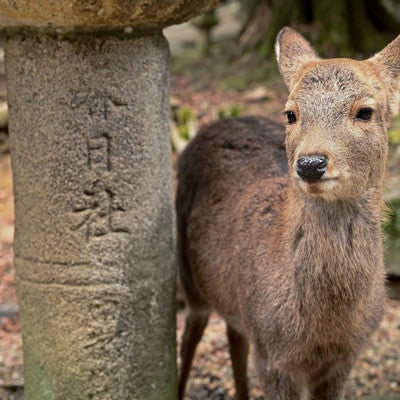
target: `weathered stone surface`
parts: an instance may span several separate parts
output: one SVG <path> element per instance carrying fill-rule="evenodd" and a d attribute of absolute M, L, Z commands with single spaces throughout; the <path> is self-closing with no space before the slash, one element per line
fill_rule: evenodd
<path fill-rule="evenodd" d="M 161 27 L 185 21 L 216 6 L 220 0 L 112 0 L 0 0 L 0 26 L 21 26 L 69 28 L 78 27 L 100 27 L 109 28 L 125 26 L 140 27 Z"/>
<path fill-rule="evenodd" d="M 26 394 L 28 400 L 147 400 L 176 399 L 174 287 L 172 181 L 170 148 L 168 130 L 168 46 L 163 37 L 158 35 L 123 40 L 111 36 L 99 38 L 89 35 L 78 36 L 74 39 L 18 35 L 9 39 L 6 45 L 11 142 L 16 208 L 15 259 L 19 300 L 23 324 Z"/>

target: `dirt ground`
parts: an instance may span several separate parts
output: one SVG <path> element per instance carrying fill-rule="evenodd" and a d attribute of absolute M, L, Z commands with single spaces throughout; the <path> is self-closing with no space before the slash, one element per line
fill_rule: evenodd
<path fill-rule="evenodd" d="M 0 400 L 7 400 L 18 399 L 13 395 L 22 391 L 23 379 L 23 368 L 21 334 L 21 328 L 18 314 L 18 310 L 14 282 L 13 256 L 12 247 L 14 226 L 13 205 L 13 198 L 11 178 L 11 169 L 9 156 L 1 153 L 0 158 Z"/>

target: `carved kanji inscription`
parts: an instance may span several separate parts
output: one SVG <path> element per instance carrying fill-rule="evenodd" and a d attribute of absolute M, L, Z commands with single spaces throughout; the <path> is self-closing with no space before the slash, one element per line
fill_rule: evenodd
<path fill-rule="evenodd" d="M 123 224 L 123 220 L 121 213 L 125 212 L 125 209 L 118 198 L 113 191 L 106 187 L 103 182 L 96 180 L 90 187 L 84 191 L 84 197 L 82 202 L 74 208 L 74 212 L 81 214 L 82 218 L 80 222 L 71 229 L 75 231 L 83 229 L 87 240 L 95 236 L 103 236 L 109 233 L 116 232 L 122 232 L 129 233 L 129 229 Z"/>
<path fill-rule="evenodd" d="M 108 133 L 104 133 L 97 137 L 87 137 L 87 144 L 88 166 L 91 170 L 107 171 L 111 171 L 111 137 Z"/>
<path fill-rule="evenodd" d="M 72 211 L 80 216 L 79 222 L 72 226 L 70 230 L 77 231 L 83 231 L 87 240 L 93 237 L 103 236 L 112 233 L 129 233 L 130 231 L 125 222 L 123 215 L 126 210 L 121 201 L 112 183 L 113 181 L 112 177 L 113 169 L 112 161 L 113 151 L 113 137 L 106 126 L 110 124 L 109 118 L 111 111 L 111 105 L 116 106 L 124 106 L 124 102 L 118 102 L 107 97 L 99 97 L 94 101 L 87 102 L 83 100 L 77 107 L 80 105 L 85 108 L 94 125 L 94 130 L 86 135 L 87 170 L 89 181 L 85 186 L 81 197 L 75 201 Z"/>

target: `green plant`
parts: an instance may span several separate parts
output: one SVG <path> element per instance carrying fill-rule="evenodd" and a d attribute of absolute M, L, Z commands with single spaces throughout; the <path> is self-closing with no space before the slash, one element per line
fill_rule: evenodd
<path fill-rule="evenodd" d="M 237 104 L 234 104 L 236 105 L 232 105 L 229 109 L 222 108 L 218 110 L 218 116 L 219 118 L 230 117 L 236 118 L 240 116 L 242 113 L 242 106 Z"/>
<path fill-rule="evenodd" d="M 181 138 L 182 138 L 188 141 L 194 136 L 196 130 L 196 126 L 195 122 L 197 118 L 195 113 L 193 109 L 186 107 L 182 107 L 178 113 L 178 126 Z"/>
<path fill-rule="evenodd" d="M 400 128 L 398 129 L 393 129 L 389 131 L 389 139 L 391 143 L 396 144 L 400 144 Z"/>
<path fill-rule="evenodd" d="M 186 107 L 180 107 L 179 105 L 175 105 L 171 107 L 171 118 L 170 131 L 173 148 L 178 154 L 185 148 L 187 144 L 195 135 L 198 129 L 197 122 L 197 117 L 195 112 L 192 108 Z"/>
<path fill-rule="evenodd" d="M 396 199 L 388 203 L 389 213 L 388 211 L 387 217 L 385 221 L 384 228 L 385 232 L 389 237 L 394 238 L 400 238 L 400 199 Z"/>

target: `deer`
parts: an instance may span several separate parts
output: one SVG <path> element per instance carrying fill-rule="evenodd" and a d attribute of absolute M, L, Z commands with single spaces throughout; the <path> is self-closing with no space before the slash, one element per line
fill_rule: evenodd
<path fill-rule="evenodd" d="M 237 400 L 249 399 L 246 372 L 250 342 L 253 347 L 257 374 L 266 400 L 342 400 L 348 376 L 360 352 L 383 317 L 385 298 L 385 278 L 381 226 L 384 207 L 384 178 L 388 147 L 387 131 L 391 118 L 399 112 L 400 94 L 400 35 L 378 53 L 363 61 L 343 58 L 321 59 L 308 41 L 294 29 L 285 26 L 277 35 L 276 50 L 279 69 L 289 93 L 284 112 L 286 125 L 260 116 L 247 116 L 223 119 L 203 127 L 185 149 L 178 162 L 178 187 L 176 197 L 179 279 L 188 309 L 182 338 L 179 399 L 183 398 L 194 354 L 213 309 L 225 320 Z"/>

